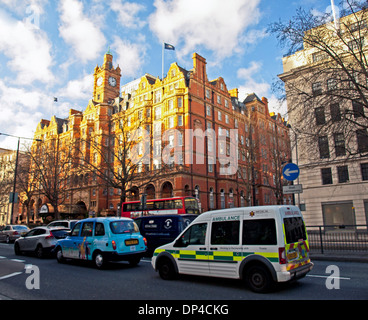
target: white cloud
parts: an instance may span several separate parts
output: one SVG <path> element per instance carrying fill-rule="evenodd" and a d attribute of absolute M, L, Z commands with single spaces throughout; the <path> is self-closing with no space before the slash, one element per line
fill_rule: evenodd
<path fill-rule="evenodd" d="M 51 45 L 45 32 L 35 26 L 30 25 L 28 20 L 20 21 L 12 18 L 4 12 L 0 10 L 0 52 L 3 52 L 9 60 L 7 64 L 9 68 L 17 74 L 16 78 L 10 80 L 19 84 L 30 84 L 36 80 L 46 83 L 54 80 L 53 76 L 50 70 L 52 63 L 52 58 L 50 53 L 51 49 Z"/>
<path fill-rule="evenodd" d="M 161 41 L 177 44 L 184 41 L 184 45 L 181 49 L 181 54 L 185 55 L 199 49 L 197 48 L 202 45 L 207 49 L 212 50 L 216 54 L 218 59 L 230 56 L 235 52 L 239 52 L 241 42 L 246 36 L 246 30 L 250 25 L 258 23 L 260 16 L 260 12 L 258 6 L 261 0 L 230 0 L 226 1 L 220 0 L 155 0 L 154 5 L 157 9 L 149 18 L 150 28 Z"/>
<path fill-rule="evenodd" d="M 144 62 L 146 53 L 146 48 L 144 42 L 134 43 L 120 38 L 115 36 L 114 39 L 114 43 L 111 45 L 111 49 L 115 51 L 117 55 L 114 58 L 115 62 L 119 64 L 120 68 L 121 68 L 123 77 L 136 77 L 140 76 L 141 68 Z"/>
<path fill-rule="evenodd" d="M 248 94 L 255 93 L 259 98 L 263 97 L 267 97 L 268 101 L 269 112 L 273 112 L 280 113 L 284 118 L 287 113 L 287 109 L 286 102 L 280 102 L 278 98 L 271 92 L 271 88 L 270 84 L 264 81 L 261 76 L 263 67 L 262 63 L 255 61 L 251 61 L 248 68 L 240 68 L 237 72 L 237 78 L 243 81 L 243 84 L 239 86 L 239 97 L 242 101 Z"/>
<path fill-rule="evenodd" d="M 106 45 L 106 40 L 103 34 L 97 26 L 93 19 L 88 18 L 83 12 L 84 8 L 82 3 L 76 0 L 62 0 L 59 6 L 61 24 L 59 27 L 60 34 L 64 41 L 72 47 L 76 56 L 76 60 L 84 62 L 96 59 Z"/>
<path fill-rule="evenodd" d="M 9 86 L 2 80 L 0 80 L 0 97 L 1 105 L 6 106 L 6 108 L 2 108 L 0 120 L 0 132 L 28 138 L 32 138 L 37 125 L 41 118 L 45 118 L 45 113 L 49 112 L 52 107 L 53 102 L 52 97 L 47 96 L 44 92 L 35 90 L 29 91 L 25 89 L 16 88 Z M 8 139 L 10 144 L 12 140 Z"/>
<path fill-rule="evenodd" d="M 92 98 L 93 86 L 93 75 L 91 74 L 87 74 L 89 75 L 85 75 L 82 79 L 73 80 L 69 81 L 66 87 L 67 88 L 63 88 L 55 95 L 59 98 L 64 98 L 72 100 L 83 100 L 87 101 Z"/>
<path fill-rule="evenodd" d="M 237 71 L 237 77 L 245 82 L 239 87 L 239 92 L 241 96 L 245 96 L 251 93 L 256 93 L 260 97 L 264 96 L 267 97 L 270 89 L 270 85 L 262 80 L 257 81 L 257 75 L 259 76 L 262 71 L 262 63 L 254 61 L 251 61 L 248 68 L 242 68 Z"/>
<path fill-rule="evenodd" d="M 111 9 L 116 13 L 118 18 L 118 22 L 123 26 L 129 28 L 141 28 L 146 25 L 146 21 L 139 19 L 138 14 L 146 8 L 142 5 L 137 3 L 120 0 L 111 0 L 110 5 Z"/>

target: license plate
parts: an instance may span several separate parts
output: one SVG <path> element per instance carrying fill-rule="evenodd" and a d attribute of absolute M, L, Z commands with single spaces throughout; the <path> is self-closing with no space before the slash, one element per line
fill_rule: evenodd
<path fill-rule="evenodd" d="M 298 256 L 298 254 L 295 250 L 295 252 L 288 253 L 287 255 L 287 259 L 290 260 L 296 259 Z"/>
<path fill-rule="evenodd" d="M 125 240 L 125 245 L 129 246 L 138 244 L 138 239 L 127 239 L 129 240 Z"/>

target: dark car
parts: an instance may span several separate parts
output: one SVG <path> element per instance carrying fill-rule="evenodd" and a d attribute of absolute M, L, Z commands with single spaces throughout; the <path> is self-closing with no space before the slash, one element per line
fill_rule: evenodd
<path fill-rule="evenodd" d="M 198 215 L 192 214 L 176 214 L 168 215 L 162 214 L 164 215 L 156 215 L 144 216 L 136 218 L 134 220 L 138 226 L 142 235 L 147 239 L 147 251 L 146 255 L 152 256 L 155 249 L 160 246 L 172 242 L 196 217 L 197 219 Z"/>

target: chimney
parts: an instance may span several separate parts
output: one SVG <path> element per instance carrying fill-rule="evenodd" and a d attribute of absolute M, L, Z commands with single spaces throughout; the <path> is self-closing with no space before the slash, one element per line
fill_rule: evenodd
<path fill-rule="evenodd" d="M 196 53 L 194 53 L 192 58 L 193 60 L 194 73 L 198 78 L 202 80 L 207 81 L 206 66 L 206 59 Z"/>
<path fill-rule="evenodd" d="M 235 89 L 232 89 L 228 91 L 231 97 L 233 97 L 238 98 L 238 94 L 239 92 L 237 88 L 233 88 Z"/>

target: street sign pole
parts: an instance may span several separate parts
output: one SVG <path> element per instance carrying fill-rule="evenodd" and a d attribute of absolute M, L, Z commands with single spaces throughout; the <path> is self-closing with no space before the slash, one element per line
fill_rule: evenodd
<path fill-rule="evenodd" d="M 284 166 L 282 171 L 283 177 L 287 180 L 292 182 L 292 184 L 294 180 L 297 180 L 297 185 L 291 184 L 293 185 L 285 186 L 283 188 L 283 192 L 286 194 L 293 194 L 297 193 L 298 195 L 298 206 L 300 206 L 300 194 L 302 191 L 302 187 L 299 183 L 299 177 L 300 171 L 299 166 L 293 163 L 289 163 Z M 294 205 L 295 203 L 295 198 L 293 195 L 294 199 Z"/>

